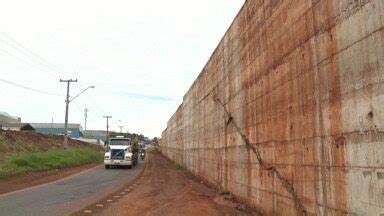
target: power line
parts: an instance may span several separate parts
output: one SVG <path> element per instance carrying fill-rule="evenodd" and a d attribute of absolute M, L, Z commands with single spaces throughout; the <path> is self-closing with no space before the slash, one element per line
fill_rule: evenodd
<path fill-rule="evenodd" d="M 23 59 L 5 50 L 1 49 L 0 48 L 0 52 L 2 52 L 12 57 L 25 64 L 29 66 L 37 69 L 45 73 L 46 73 L 55 78 L 60 78 L 57 75 L 43 69 L 26 61 Z"/>
<path fill-rule="evenodd" d="M 73 101 L 73 103 L 77 109 L 79 113 L 83 113 L 84 111 L 82 107 L 75 101 Z M 99 123 L 95 121 L 95 120 L 91 118 L 87 118 L 88 124 L 87 122 L 87 126 L 89 126 L 89 121 L 96 125 L 100 124 Z"/>
<path fill-rule="evenodd" d="M 85 92 L 85 94 L 94 105 L 95 105 L 96 109 L 99 109 L 97 110 L 101 113 L 100 114 L 104 115 L 106 113 L 105 110 L 104 110 L 97 104 L 92 96 L 87 92 Z M 84 87 L 83 83 L 79 81 L 78 83 L 79 83 L 82 88 L 84 88 Z"/>
<path fill-rule="evenodd" d="M 25 89 L 31 91 L 38 93 L 54 96 L 61 96 L 63 95 L 47 92 L 43 91 L 28 87 L 11 81 L 0 78 L 0 81 L 17 87 Z"/>
<path fill-rule="evenodd" d="M 13 54 L 6 50 L 0 49 L 0 51 L 8 55 L 29 66 L 39 70 L 50 75 L 51 76 L 57 78 L 59 78 L 56 73 L 49 72 L 54 70 L 54 68 L 59 68 L 59 67 L 51 63 L 40 56 L 33 51 L 22 44 L 7 34 L 3 32 L 0 33 L 4 35 L 4 36 L 12 42 L 15 44 L 13 44 L 4 40 L 0 40 L 1 41 L 5 43 L 20 53 L 27 57 L 34 62 L 39 64 L 50 70 L 51 71 L 48 71 L 36 65 L 34 65 L 20 57 Z M 103 115 L 104 111 L 98 106 L 95 107 L 100 110 L 101 110 Z M 97 105 L 93 100 L 91 101 L 96 105 Z M 87 96 L 90 97 L 88 93 L 87 92 Z M 61 72 L 65 73 L 64 71 Z"/>
<path fill-rule="evenodd" d="M 0 40 L 20 53 L 27 57 L 35 63 L 37 63 L 40 67 L 37 66 L 32 64 L 21 58 L 5 50 L 1 50 L 1 51 L 18 60 L 31 67 L 39 69 L 40 71 L 48 74 L 53 77 L 58 78 L 59 78 L 57 72 L 61 72 L 61 74 L 69 75 L 67 74 L 69 73 L 62 70 L 56 65 L 51 63 L 47 60 L 42 57 L 32 50 L 25 46 L 14 38 L 13 38 L 4 32 L 0 32 L 1 34 L 5 36 L 5 38 L 12 42 L 12 43 L 9 42 L 5 40 Z M 42 65 L 44 68 L 41 67 Z M 49 71 L 45 70 L 48 69 Z"/>
<path fill-rule="evenodd" d="M 11 37 L 7 34 L 3 32 L 2 33 L 3 35 L 10 40 L 27 51 L 32 55 L 44 63 L 43 65 L 47 67 L 52 70 L 51 66 L 52 67 L 55 68 L 59 68 L 59 67 L 51 63 L 40 56 L 34 52 L 30 49 L 23 45 L 15 39 Z M 104 114 L 105 112 L 106 111 L 102 109 L 88 93 L 87 91 L 86 94 L 86 95 L 99 111 L 101 111 L 101 114 Z M 79 82 L 80 86 L 84 88 L 84 87 L 83 83 Z M 96 64 L 88 58 L 86 58 L 90 61 L 94 64 Z M 75 72 L 76 75 L 79 75 L 77 74 L 79 73 Z M 108 79 L 109 79 L 108 75 L 107 78 Z M 74 71 L 76 71 L 75 69 Z M 77 88 L 76 86 L 75 88 Z"/>
<path fill-rule="evenodd" d="M 88 62 L 92 63 L 92 64 L 96 69 L 98 71 L 107 76 L 104 77 L 104 78 L 111 82 L 113 81 L 109 78 L 111 77 L 109 71 L 105 71 L 104 69 L 101 69 L 100 65 L 96 62 L 90 58 L 89 57 L 85 51 L 85 50 L 80 47 L 78 47 L 78 51 L 77 54 L 84 58 L 88 60 Z M 74 71 L 76 71 L 75 69 Z"/>
<path fill-rule="evenodd" d="M 15 39 L 10 36 L 4 32 L 1 32 L 4 36 L 20 47 L 25 50 L 32 56 L 34 56 L 31 58 L 38 59 L 40 62 L 40 64 L 43 63 L 42 65 L 43 65 L 51 69 L 52 69 L 51 67 L 55 68 L 59 68 L 58 67 L 46 60 L 37 54 L 33 51 L 22 44 Z M 21 51 L 19 52 L 23 52 L 23 53 L 25 52 Z"/>
<path fill-rule="evenodd" d="M 98 71 L 107 76 L 105 76 L 103 77 L 110 81 L 111 81 L 109 74 L 109 73 L 103 70 L 100 70 L 100 69 L 99 65 L 87 56 L 84 51 L 81 47 L 78 47 L 78 51 L 77 54 L 82 53 L 81 57 L 85 58 L 89 61 L 87 62 L 91 62 L 94 67 L 96 67 L 97 71 Z M 87 92 L 85 93 L 90 102 L 91 102 L 99 113 L 103 115 L 107 112 L 96 103 L 95 99 Z M 80 77 L 78 73 L 77 72 L 76 68 L 73 68 L 75 72 L 76 77 Z M 84 88 L 84 84 L 83 83 L 79 81 L 80 86 L 83 88 Z"/>
<path fill-rule="evenodd" d="M 34 62 L 39 64 L 50 70 L 51 71 L 48 71 L 30 63 L 27 61 L 5 50 L 0 49 L 2 52 L 8 55 L 29 66 L 37 69 L 52 76 L 52 77 L 59 78 L 57 74 L 51 72 L 54 72 L 58 70 L 62 72 L 62 73 L 69 74 L 59 69 L 61 68 L 51 63 L 36 53 L 19 42 L 18 41 L 7 34 L 3 32 L 1 32 L 7 39 L 14 43 L 14 44 L 4 40 L 0 40 L 2 41 L 14 49 L 26 56 L 31 60 Z M 103 115 L 105 112 L 86 91 L 86 94 L 89 99 L 91 103 L 93 103 L 97 110 Z M 79 82 L 79 84 L 84 88 L 83 84 Z M 75 86 L 75 88 L 79 88 L 77 87 Z M 17 46 L 13 45 L 16 44 Z"/>
<path fill-rule="evenodd" d="M 9 46 L 20 53 L 37 63 L 42 65 L 50 70 L 53 70 L 50 65 L 49 67 L 48 65 L 42 63 L 41 61 L 37 61 L 36 58 L 27 52 L 26 52 L 22 49 L 21 49 L 13 44 L 5 40 L 0 40 L 2 42 Z"/>
<path fill-rule="evenodd" d="M 2 41 L 16 50 L 28 57 L 35 62 L 47 68 L 52 71 L 59 71 L 68 75 L 68 73 L 60 69 L 60 67 L 56 65 L 51 63 L 47 60 L 42 57 L 35 52 L 30 49 L 19 42 L 14 38 L 10 36 L 4 32 L 1 32 L 7 39 L 11 41 L 15 44 L 20 47 L 21 48 L 19 48 L 5 40 L 0 40 Z M 58 78 L 58 77 L 55 73 L 55 77 Z M 8 51 L 7 54 L 10 54 Z M 13 57 L 15 56 L 13 55 L 12 55 Z"/>

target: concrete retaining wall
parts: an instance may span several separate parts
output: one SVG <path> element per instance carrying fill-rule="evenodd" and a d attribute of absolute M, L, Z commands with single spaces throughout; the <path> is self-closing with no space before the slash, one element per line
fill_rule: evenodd
<path fill-rule="evenodd" d="M 169 121 L 167 129 L 163 133 L 161 144 L 162 153 L 171 159 L 185 166 L 191 171 L 223 191 L 229 191 L 242 200 L 266 213 L 299 213 L 324 214 L 357 213 L 384 214 L 384 0 L 248 0 L 238 15 L 199 76 L 186 94 L 183 103 Z"/>

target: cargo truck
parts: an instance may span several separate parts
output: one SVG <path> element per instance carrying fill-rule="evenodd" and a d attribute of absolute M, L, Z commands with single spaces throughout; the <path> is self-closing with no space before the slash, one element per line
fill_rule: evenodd
<path fill-rule="evenodd" d="M 107 143 L 106 151 L 104 157 L 104 163 L 106 170 L 114 166 L 122 166 L 130 168 L 134 167 L 138 162 L 138 139 L 136 135 L 132 135 L 128 134 L 124 135 L 113 135 L 112 133 L 111 137 Z"/>

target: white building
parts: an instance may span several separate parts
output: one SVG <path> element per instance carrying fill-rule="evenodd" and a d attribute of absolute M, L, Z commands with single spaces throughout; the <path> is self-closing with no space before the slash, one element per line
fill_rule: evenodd
<path fill-rule="evenodd" d="M 5 112 L 1 112 L 0 110 L 0 122 L 7 123 L 21 123 L 21 118 L 9 115 L 9 114 Z"/>

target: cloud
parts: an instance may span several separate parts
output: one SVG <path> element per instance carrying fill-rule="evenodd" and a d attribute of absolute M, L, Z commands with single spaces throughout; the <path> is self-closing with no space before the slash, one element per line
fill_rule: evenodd
<path fill-rule="evenodd" d="M 175 99 L 173 98 L 160 95 L 154 95 L 142 94 L 127 92 L 123 92 L 122 94 L 131 98 L 144 100 L 161 101 L 175 101 Z"/>

